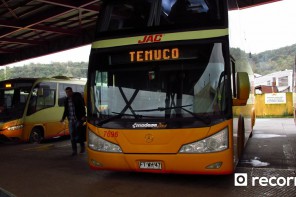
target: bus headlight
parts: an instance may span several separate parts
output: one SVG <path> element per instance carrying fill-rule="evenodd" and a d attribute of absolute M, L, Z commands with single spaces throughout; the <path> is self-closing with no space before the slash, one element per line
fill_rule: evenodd
<path fill-rule="evenodd" d="M 23 125 L 15 125 L 17 126 L 13 126 L 6 128 L 10 131 L 21 129 L 23 128 Z"/>
<path fill-rule="evenodd" d="M 201 153 L 216 152 L 224 150 L 228 148 L 228 126 L 217 133 L 207 138 L 188 144 L 182 146 L 179 152 L 182 153 Z"/>
<path fill-rule="evenodd" d="M 88 144 L 89 148 L 96 151 L 109 152 L 122 152 L 121 148 L 117 145 L 107 141 L 101 138 L 94 133 L 90 130 L 89 129 L 88 136 Z"/>

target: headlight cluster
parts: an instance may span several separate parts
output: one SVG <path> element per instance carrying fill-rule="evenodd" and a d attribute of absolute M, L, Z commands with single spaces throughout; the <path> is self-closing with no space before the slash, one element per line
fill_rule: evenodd
<path fill-rule="evenodd" d="M 23 128 L 23 125 L 15 125 L 17 126 L 13 126 L 6 128 L 10 131 L 21 129 Z"/>
<path fill-rule="evenodd" d="M 182 146 L 179 152 L 182 153 L 203 153 L 216 152 L 224 150 L 228 148 L 228 127 L 225 128 L 219 132 L 209 137 L 202 140 L 198 141 L 188 144 Z"/>
<path fill-rule="evenodd" d="M 89 129 L 88 136 L 88 144 L 89 148 L 96 151 L 109 152 L 122 152 L 121 148 L 117 145 L 107 141 L 101 138 L 95 134 L 90 130 Z"/>

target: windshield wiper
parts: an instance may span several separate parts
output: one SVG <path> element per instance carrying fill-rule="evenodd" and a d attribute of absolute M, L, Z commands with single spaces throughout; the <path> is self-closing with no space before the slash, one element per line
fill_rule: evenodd
<path fill-rule="evenodd" d="M 104 119 L 97 123 L 97 126 L 102 126 L 102 125 L 114 120 L 119 119 L 121 119 L 123 115 L 124 114 L 120 114 Z"/>
<path fill-rule="evenodd" d="M 160 107 L 152 109 L 137 110 L 133 110 L 136 112 L 144 112 L 159 111 L 163 111 L 171 109 L 181 109 L 179 108 L 183 109 L 184 107 L 193 106 L 191 105 L 184 105 L 182 106 L 168 107 Z"/>
<path fill-rule="evenodd" d="M 199 116 L 192 112 L 184 108 L 187 107 L 192 106 L 192 104 L 189 105 L 178 106 L 170 107 L 160 107 L 152 109 L 136 110 L 133 111 L 136 112 L 145 112 L 160 111 L 164 111 L 174 109 L 181 109 L 192 115 L 193 117 L 199 120 L 200 120 L 206 124 L 208 124 L 208 126 L 211 122 L 211 118 L 210 120 L 209 116 Z"/>
<path fill-rule="evenodd" d="M 97 123 L 97 126 L 102 126 L 102 125 L 115 120 L 118 119 L 120 119 L 124 116 L 132 116 L 136 118 L 134 119 L 138 119 L 143 117 L 140 115 L 128 114 L 115 112 L 111 112 L 117 115 L 104 119 Z"/>

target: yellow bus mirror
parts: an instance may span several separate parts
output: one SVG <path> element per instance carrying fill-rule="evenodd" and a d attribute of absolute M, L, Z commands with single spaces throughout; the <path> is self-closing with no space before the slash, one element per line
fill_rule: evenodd
<path fill-rule="evenodd" d="M 250 91 L 250 84 L 249 77 L 247 72 L 238 72 L 236 77 L 236 81 L 237 87 L 236 85 L 237 94 L 236 98 L 233 99 L 233 106 L 242 106 L 247 104 L 247 101 L 249 97 Z"/>

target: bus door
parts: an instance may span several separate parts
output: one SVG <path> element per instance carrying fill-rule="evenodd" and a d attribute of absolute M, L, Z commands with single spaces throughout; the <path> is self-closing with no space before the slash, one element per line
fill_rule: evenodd
<path fill-rule="evenodd" d="M 27 115 L 27 123 L 32 125 L 30 126 L 33 130 L 34 127 L 43 128 L 44 138 L 48 138 L 54 136 L 61 136 L 65 135 L 65 124 L 61 123 L 60 120 L 62 116 L 63 111 L 64 110 L 56 106 L 56 97 L 57 83 L 49 82 L 42 82 L 33 89 L 28 108 Z"/>

